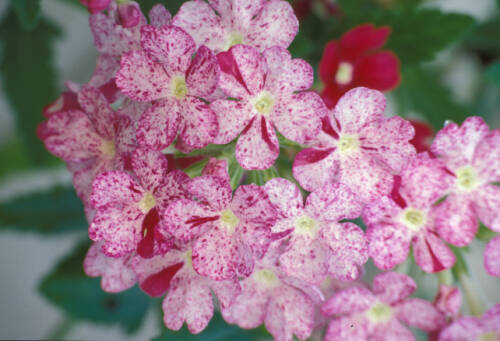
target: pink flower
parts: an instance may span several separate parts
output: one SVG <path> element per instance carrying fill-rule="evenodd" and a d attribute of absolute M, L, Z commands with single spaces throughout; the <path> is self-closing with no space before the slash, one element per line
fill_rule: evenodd
<path fill-rule="evenodd" d="M 97 13 L 106 9 L 107 9 L 111 2 L 111 0 L 80 0 L 80 3 L 87 7 L 90 13 Z"/>
<path fill-rule="evenodd" d="M 497 304 L 486 312 L 482 317 L 463 317 L 457 320 L 452 324 L 441 332 L 439 337 L 439 341 L 466 341 L 471 340 L 492 341 L 500 339 L 500 304 Z"/>
<path fill-rule="evenodd" d="M 364 204 L 391 192 L 393 181 L 393 173 L 399 173 L 409 158 L 413 157 L 416 149 L 408 142 L 413 138 L 414 130 L 409 122 L 397 116 L 389 118 L 383 116 L 386 102 L 383 94 L 375 90 L 360 87 L 348 91 L 339 101 L 329 115 L 324 117 L 322 131 L 315 140 L 309 143 L 312 147 L 303 150 L 297 154 L 293 166 L 293 174 L 303 188 L 309 191 L 316 189 L 329 182 L 340 182 L 349 186 L 359 197 Z"/>
<path fill-rule="evenodd" d="M 443 196 L 450 184 L 450 178 L 441 161 L 437 159 L 430 158 L 427 153 L 421 153 L 409 163 L 401 173 L 400 183 L 397 183 L 392 196 L 383 197 L 367 205 L 363 212 L 363 219 L 367 226 L 367 237 L 369 241 L 369 253 L 378 268 L 388 270 L 405 261 L 412 243 L 416 263 L 426 272 L 436 272 L 452 267 L 455 261 L 454 254 L 438 236 L 435 230 L 436 213 L 434 203 Z"/>
<path fill-rule="evenodd" d="M 136 282 L 136 276 L 130 265 L 131 254 L 124 255 L 123 257 L 117 258 L 108 257 L 102 253 L 101 246 L 102 242 L 98 242 L 92 244 L 88 251 L 83 264 L 84 270 L 87 275 L 91 277 L 102 276 L 101 283 L 102 288 L 105 292 L 114 293 L 123 291 L 133 286 Z"/>
<path fill-rule="evenodd" d="M 272 203 L 277 207 L 279 214 L 279 219 L 272 232 L 286 234 L 286 248 L 279 258 L 281 267 L 286 274 L 300 279 L 311 284 L 320 284 L 329 275 L 340 280 L 355 280 L 359 275 L 359 268 L 368 260 L 367 243 L 363 232 L 357 225 L 348 222 L 340 223 L 342 219 L 353 219 L 359 217 L 362 207 L 348 187 L 339 183 L 326 185 L 311 193 L 308 197 L 304 206 L 301 193 L 298 187 L 290 181 L 280 178 L 276 178 L 267 182 L 264 187 L 268 194 Z"/>
<path fill-rule="evenodd" d="M 195 148 L 202 148 L 213 141 L 218 132 L 218 125 L 216 116 L 207 104 L 200 99 L 211 95 L 216 89 L 219 76 L 219 68 L 214 55 L 209 49 L 203 46 L 196 51 L 193 39 L 183 30 L 175 26 L 165 26 L 158 28 L 147 25 L 141 29 L 141 42 L 142 50 L 129 52 L 122 57 L 121 66 L 116 78 L 118 87 L 129 97 L 135 100 L 144 102 L 155 101 L 152 107 L 147 110 L 140 118 L 138 124 L 137 138 L 140 144 L 144 145 L 156 150 L 164 149 L 172 143 L 179 133 L 177 144 L 182 146 L 183 151 L 188 151 Z"/>
<path fill-rule="evenodd" d="M 379 273 L 374 279 L 372 291 L 361 287 L 354 287 L 343 290 L 332 296 L 322 307 L 322 311 L 325 315 L 336 316 L 330 323 L 326 332 L 325 341 L 346 340 L 416 340 L 408 328 L 404 324 L 427 331 L 437 330 L 443 326 L 445 321 L 442 315 L 431 303 L 421 299 L 408 297 L 416 290 L 416 283 L 409 277 L 403 274 L 392 272 Z"/>
<path fill-rule="evenodd" d="M 500 276 L 500 236 L 496 236 L 490 240 L 486 246 L 484 253 L 484 265 L 487 272 L 489 274 L 492 276 Z"/>
<path fill-rule="evenodd" d="M 500 232 L 500 187 L 494 184 L 500 182 L 500 129 L 490 131 L 483 119 L 479 117 L 468 117 L 460 127 L 454 123 L 450 123 L 437 133 L 431 147 L 432 152 L 443 160 L 448 170 L 453 176 L 453 184 L 446 199 L 436 210 L 436 228 L 443 239 L 452 244 L 462 246 L 469 244 L 476 234 L 478 226 L 478 219 L 482 221 L 484 225 L 496 232 Z"/>
<path fill-rule="evenodd" d="M 119 68 L 120 64 L 120 58 L 124 53 L 141 49 L 140 41 L 141 31 L 141 27 L 147 24 L 146 19 L 140 10 L 139 5 L 134 1 L 118 5 L 114 2 L 111 3 L 107 14 L 101 13 L 95 13 L 90 16 L 89 23 L 97 50 L 101 53 L 97 61 L 96 69 L 89 83 L 94 86 L 98 86 L 114 80 L 115 75 Z M 166 25 L 170 22 L 171 16 L 163 5 L 158 4 L 152 8 L 149 14 L 151 25 L 158 27 Z"/>
<path fill-rule="evenodd" d="M 160 235 L 156 232 L 160 217 L 158 213 L 163 211 L 170 202 L 185 197 L 185 185 L 189 179 L 187 175 L 180 171 L 167 172 L 168 167 L 166 158 L 162 153 L 144 149 L 137 149 L 132 156 L 132 166 L 135 176 L 122 171 L 115 171 L 102 173 L 94 180 L 91 201 L 97 212 L 89 228 L 89 237 L 95 241 L 104 241 L 102 249 L 106 256 L 119 257 L 129 252 L 137 250 L 141 256 L 149 258 L 158 253 L 164 253 L 170 249 L 172 242 L 170 236 Z"/>
<path fill-rule="evenodd" d="M 434 306 L 445 315 L 446 318 L 453 320 L 457 318 L 460 314 L 460 310 L 462 303 L 462 296 L 459 288 L 454 286 L 444 285 L 446 284 L 440 284 L 439 291 L 434 300 Z"/>
<path fill-rule="evenodd" d="M 251 46 L 237 45 L 227 52 L 221 53 L 217 56 L 221 71 L 220 87 L 228 96 L 237 100 L 222 99 L 211 102 L 211 107 L 218 116 L 220 131 L 214 143 L 225 144 L 240 136 L 236 146 L 236 157 L 241 166 L 246 169 L 268 169 L 279 155 L 279 144 L 275 128 L 288 139 L 301 143 L 305 142 L 317 133 L 320 127 L 320 119 L 326 112 L 326 107 L 318 94 L 306 90 L 313 84 L 313 71 L 310 65 L 302 59 L 292 59 L 288 51 L 277 46 L 266 50 L 261 54 Z"/>
<path fill-rule="evenodd" d="M 186 30 L 194 39 L 197 45 L 205 45 L 217 53 L 227 50 L 238 43 L 252 46 L 261 52 L 270 47 L 275 46 L 286 48 L 290 45 L 298 31 L 299 24 L 289 3 L 285 1 L 275 0 L 211 0 L 206 3 L 200 0 L 185 2 L 173 19 L 173 24 Z"/>
<path fill-rule="evenodd" d="M 251 276 L 241 281 L 242 293 L 235 298 L 234 304 L 221 308 L 223 317 L 228 323 L 235 324 L 245 329 L 253 329 L 264 323 L 267 329 L 277 341 L 292 341 L 295 334 L 299 340 L 306 340 L 311 334 L 314 324 L 314 304 L 310 297 L 306 295 L 295 279 L 289 277 L 278 267 L 278 258 L 281 251 L 278 243 L 273 243 L 263 259 L 258 261 Z"/>
<path fill-rule="evenodd" d="M 69 97 L 67 111 L 61 111 L 54 109 L 46 121 L 41 123 L 37 130 L 38 135 L 44 142 L 47 149 L 53 154 L 69 163 L 74 175 L 73 182 L 78 194 L 86 204 L 88 203 L 92 181 L 101 172 L 115 170 L 123 170 L 129 161 L 130 155 L 136 146 L 134 135 L 135 131 L 132 120 L 128 117 L 112 110 L 103 94 L 95 88 L 88 86 L 84 86 L 77 95 L 77 103 L 74 103 L 69 95 L 62 97 L 63 101 L 62 108 L 66 108 L 66 101 Z"/>
<path fill-rule="evenodd" d="M 167 327 L 173 330 L 179 330 L 185 321 L 190 332 L 194 334 L 200 333 L 208 324 L 213 315 L 214 308 L 212 294 L 213 290 L 222 309 L 231 305 L 235 298 L 242 290 L 236 278 L 224 281 L 215 281 L 197 274 L 192 267 L 191 250 L 184 251 L 172 250 L 166 254 L 149 259 L 137 257 L 132 261 L 132 265 L 137 275 L 141 288 L 147 293 L 153 296 L 161 296 L 168 290 L 163 302 L 164 322 Z"/>
<path fill-rule="evenodd" d="M 235 191 L 234 196 L 228 178 L 210 175 L 203 175 L 193 179 L 187 186 L 188 193 L 193 196 L 195 200 L 183 199 L 174 202 L 164 211 L 163 224 L 159 231 L 172 235 L 183 242 L 193 241 L 193 267 L 197 273 L 211 278 L 215 280 L 223 280 L 233 278 L 237 275 L 244 276 L 251 274 L 255 259 L 263 256 L 266 251 L 270 241 L 271 226 L 276 222 L 276 212 L 263 188 L 255 185 L 242 185 Z"/>

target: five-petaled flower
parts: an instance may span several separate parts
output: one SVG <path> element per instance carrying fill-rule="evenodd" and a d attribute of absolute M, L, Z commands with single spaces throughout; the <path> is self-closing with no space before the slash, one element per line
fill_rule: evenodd
<path fill-rule="evenodd" d="M 319 67 L 319 75 L 325 87 L 322 91 L 322 96 L 329 108 L 333 108 L 342 95 L 352 88 L 361 86 L 382 91 L 392 90 L 400 83 L 399 59 L 392 51 L 380 50 L 387 40 L 391 30 L 387 25 L 376 29 L 372 24 L 363 24 L 352 29 L 344 34 L 339 41 L 330 41 L 325 47 Z"/>

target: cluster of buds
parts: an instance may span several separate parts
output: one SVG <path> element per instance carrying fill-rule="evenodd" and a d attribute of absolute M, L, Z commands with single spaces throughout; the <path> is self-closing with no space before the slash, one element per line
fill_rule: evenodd
<path fill-rule="evenodd" d="M 391 271 L 376 275 L 371 289 L 360 280 L 369 257 L 380 270 L 391 270 L 408 259 L 411 245 L 415 262 L 424 272 L 435 273 L 453 267 L 456 258 L 446 243 L 463 248 L 475 238 L 479 220 L 492 231 L 500 231 L 500 130 L 490 130 L 480 117 L 469 117 L 461 126 L 450 122 L 436 135 L 429 152 L 418 153 L 411 142 L 416 135 L 412 124 L 399 116 L 384 117 L 386 99 L 380 91 L 359 86 L 362 80 L 371 85 L 381 60 L 394 66 L 381 91 L 399 83 L 398 61 L 391 52 L 372 52 L 383 45 L 390 31 L 363 24 L 341 40 L 327 45 L 319 73 L 327 84 L 323 97 L 310 89 L 314 81 L 313 68 L 303 59 L 293 59 L 287 49 L 298 31 L 298 21 L 289 3 L 281 0 L 195 0 L 185 2 L 174 17 L 161 5 L 154 6 L 146 19 L 134 1 L 85 1 L 92 13 L 89 21 L 99 55 L 95 72 L 86 86 L 67 82 L 68 90 L 43 110 L 46 118 L 37 131 L 49 151 L 66 162 L 90 223 L 88 236 L 94 241 L 83 264 L 87 275 L 102 277 L 102 290 L 115 293 L 138 284 L 146 294 L 163 297 L 164 325 L 177 331 L 185 322 L 192 333 L 202 332 L 213 315 L 215 301 L 226 322 L 248 329 L 264 324 L 276 340 L 308 339 L 315 329 L 326 329 L 324 340 L 414 339 L 407 326 L 419 328 L 449 341 L 467 327 L 472 335 L 499 335 L 498 309 L 491 310 L 481 319 L 450 319 L 445 308 L 410 296 L 417 286 L 409 276 Z M 490 274 L 500 276 L 500 236 L 486 246 L 485 267 Z M 251 173 L 265 179 L 257 184 L 247 184 Z M 365 231 L 355 223 L 360 217 L 366 225 Z"/>

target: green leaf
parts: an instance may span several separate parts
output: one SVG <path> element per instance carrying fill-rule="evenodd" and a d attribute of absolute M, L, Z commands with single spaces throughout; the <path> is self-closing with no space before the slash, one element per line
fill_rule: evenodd
<path fill-rule="evenodd" d="M 64 188 L 58 187 L 45 192 L 31 194 L 6 202 L 0 203 L 0 230 L 8 229 L 19 232 L 36 232 L 44 234 L 54 234 L 71 231 L 86 231 L 88 224 L 85 218 L 82 204 L 72 188 Z"/>
<path fill-rule="evenodd" d="M 0 74 L 4 91 L 11 107 L 16 114 L 18 133 L 27 150 L 30 162 L 34 166 L 48 165 L 56 163 L 56 158 L 52 157 L 45 149 L 43 143 L 37 138 L 35 133 L 37 125 L 43 120 L 42 111 L 43 107 L 55 99 L 58 93 L 56 72 L 53 66 L 53 44 L 56 38 L 60 36 L 60 31 L 54 24 L 44 18 L 40 18 L 36 30 L 28 31 L 23 29 L 15 13 L 11 10 L 4 18 L 0 25 L 0 47 L 3 52 L 0 62 Z"/>
<path fill-rule="evenodd" d="M 191 334 L 185 325 L 184 325 L 182 329 L 176 332 L 168 330 L 163 331 L 161 335 L 153 339 L 152 341 L 231 341 L 235 340 L 242 341 L 251 341 L 266 340 L 270 338 L 269 334 L 262 328 L 259 328 L 251 330 L 245 330 L 238 327 L 239 326 L 225 324 L 225 322 L 219 314 L 214 314 L 213 318 L 205 330 L 199 334 L 195 335 Z"/>
<path fill-rule="evenodd" d="M 407 66 L 431 60 L 440 51 L 463 36 L 474 25 L 474 19 L 468 15 L 451 13 L 444 13 L 437 10 L 427 9 L 426 10 L 406 11 L 387 20 L 386 24 L 391 26 L 392 32 L 386 48 L 391 50 L 397 54 L 401 61 L 403 66 Z"/>
<path fill-rule="evenodd" d="M 118 294 L 105 293 L 100 286 L 100 278 L 90 278 L 83 271 L 82 264 L 87 251 L 90 245 L 90 241 L 84 241 L 76 246 L 72 253 L 63 258 L 61 262 L 43 279 L 39 287 L 40 293 L 52 303 L 60 308 L 72 318 L 85 320 L 101 324 L 119 324 L 125 331 L 132 333 L 139 328 L 152 300 L 137 287 Z"/>
<path fill-rule="evenodd" d="M 500 14 L 498 14 L 488 21 L 483 23 L 479 25 L 467 36 L 466 43 L 467 46 L 472 49 L 480 52 L 488 57 L 493 58 L 500 55 L 500 48 L 499 39 L 498 35 L 500 31 Z"/>
<path fill-rule="evenodd" d="M 275 167 L 276 166 L 272 166 L 268 169 L 264 170 L 255 170 L 247 171 L 246 175 L 247 173 L 246 183 L 250 184 L 251 183 L 261 186 L 265 185 L 265 183 L 273 178 L 279 177 L 279 174 Z"/>
<path fill-rule="evenodd" d="M 11 5 L 17 15 L 18 18 L 24 29 L 29 30 L 34 29 L 37 25 L 40 19 L 40 0 L 11 0 Z"/>
<path fill-rule="evenodd" d="M 137 1 L 140 5 L 141 9 L 145 15 L 147 15 L 152 7 L 157 4 L 160 3 L 164 5 L 170 12 L 172 16 L 176 14 L 181 5 L 186 1 L 184 0 L 139 0 Z"/>
<path fill-rule="evenodd" d="M 0 159 L 9 161 L 0 163 L 0 178 L 17 171 L 29 168 L 30 163 L 24 145 L 17 139 L 12 140 L 6 143 L 7 144 L 0 145 Z"/>
<path fill-rule="evenodd" d="M 438 130 L 442 128 L 446 120 L 452 120 L 458 123 L 462 122 L 470 113 L 469 109 L 462 105 L 458 104 L 452 99 L 450 91 L 438 80 L 439 76 L 434 72 L 417 68 L 403 70 L 402 78 L 402 82 L 399 88 L 394 91 L 399 107 L 399 114 L 403 114 L 414 111 L 422 115 L 434 128 Z"/>
<path fill-rule="evenodd" d="M 482 241 L 487 242 L 493 238 L 498 235 L 498 234 L 487 228 L 484 224 L 481 223 L 480 222 L 478 231 L 476 235 L 476 238 Z"/>
<path fill-rule="evenodd" d="M 500 86 L 500 62 L 497 62 L 488 67 L 488 68 L 486 71 L 486 78 L 490 81 L 494 83 L 499 86 Z"/>

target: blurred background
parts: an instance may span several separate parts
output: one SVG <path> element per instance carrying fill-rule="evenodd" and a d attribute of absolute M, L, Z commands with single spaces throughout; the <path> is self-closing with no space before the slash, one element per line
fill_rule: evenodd
<path fill-rule="evenodd" d="M 99 280 L 81 277 L 81 258 L 63 258 L 85 242 L 87 228 L 82 207 L 71 186 L 71 177 L 61 162 L 49 154 L 35 135 L 36 126 L 42 121 L 41 108 L 57 98 L 67 80 L 85 84 L 94 70 L 97 54 L 88 25 L 88 11 L 75 0 L 0 0 L 0 237 L 0 339 L 28 339 L 53 338 L 111 340 L 147 340 L 161 333 L 159 302 L 134 291 L 116 298 L 100 293 Z M 388 93 L 389 106 L 386 112 L 425 121 L 436 131 L 449 119 L 460 123 L 467 115 L 482 115 L 492 128 L 500 128 L 500 0 L 349 0 L 339 1 L 299 1 L 296 8 L 301 19 L 300 32 L 290 49 L 294 57 L 304 58 L 317 69 L 326 42 L 337 39 L 356 24 L 367 22 L 392 25 L 393 33 L 386 47 L 398 55 L 401 62 L 402 81 L 399 87 Z M 484 242 L 476 241 L 471 245 L 466 259 L 478 292 L 488 306 L 500 300 L 500 279 L 494 279 L 485 273 L 482 264 Z M 419 273 L 419 295 L 432 300 L 436 289 L 436 277 Z M 425 11 L 429 9 L 440 9 L 438 17 L 417 16 L 412 20 L 405 20 L 405 11 Z M 182 1 L 153 1 L 138 1 L 144 8 L 162 2 L 174 13 Z M 50 291 L 60 287 L 78 289 L 59 297 Z M 464 14 L 451 20 L 450 13 Z M 139 320 L 134 314 L 143 317 L 142 325 Z"/>

